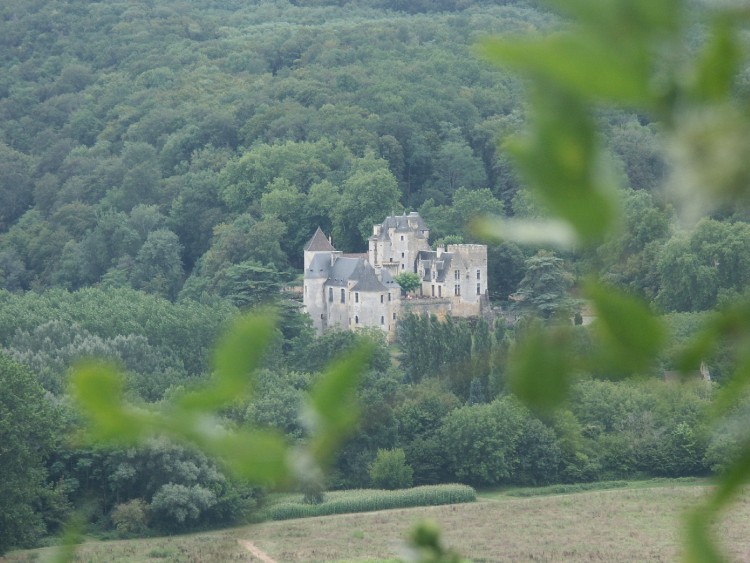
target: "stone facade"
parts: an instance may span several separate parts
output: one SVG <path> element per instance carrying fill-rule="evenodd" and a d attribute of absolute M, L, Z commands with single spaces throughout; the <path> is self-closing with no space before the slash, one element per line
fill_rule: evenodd
<path fill-rule="evenodd" d="M 375 327 L 384 331 L 390 341 L 395 340 L 398 318 L 402 308 L 435 314 L 441 317 L 447 315 L 467 317 L 479 315 L 487 304 L 487 249 L 485 245 L 468 244 L 448 245 L 447 249 L 440 247 L 434 251 L 428 246 L 429 229 L 417 212 L 408 215 L 390 216 L 380 225 L 374 225 L 367 255 L 345 255 L 335 249 L 329 240 L 319 228 L 304 249 L 304 275 L 303 302 L 317 332 L 321 333 L 331 327 L 348 328 L 352 330 L 367 327 Z M 393 278 L 403 272 L 417 273 L 423 282 L 416 294 L 402 297 L 400 288 Z"/>

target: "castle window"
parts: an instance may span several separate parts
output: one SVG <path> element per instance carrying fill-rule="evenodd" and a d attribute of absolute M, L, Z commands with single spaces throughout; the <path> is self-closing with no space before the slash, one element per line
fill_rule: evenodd
<path fill-rule="evenodd" d="M 477 295 L 481 295 L 481 284 L 479 283 L 477 283 L 477 285 L 476 289 Z"/>
<path fill-rule="evenodd" d="M 357 292 L 355 292 L 355 303 L 359 303 L 359 293 Z"/>
<path fill-rule="evenodd" d="M 481 270 L 477 270 L 476 273 L 476 279 L 479 280 L 481 279 Z"/>
<path fill-rule="evenodd" d="M 358 324 L 359 323 L 359 319 L 358 316 L 355 316 L 355 324 Z"/>
<path fill-rule="evenodd" d="M 403 264 L 401 264 L 401 268 L 402 270 L 405 269 L 405 265 Z"/>
<path fill-rule="evenodd" d="M 391 299 L 391 294 L 389 291 L 388 296 L 388 300 L 390 303 Z"/>
<path fill-rule="evenodd" d="M 340 291 L 340 301 L 341 303 L 345 303 L 345 289 L 342 288 Z"/>
<path fill-rule="evenodd" d="M 400 237 L 401 242 L 402 241 L 404 240 L 404 236 L 402 234 Z"/>
<path fill-rule="evenodd" d="M 383 324 L 384 326 L 384 316 L 381 316 L 380 321 L 382 326 Z"/>
<path fill-rule="evenodd" d="M 401 252 L 401 258 L 404 258 L 405 257 L 405 253 L 403 252 Z"/>
<path fill-rule="evenodd" d="M 396 314 L 395 311 L 392 315 L 393 320 L 396 320 Z"/>
<path fill-rule="evenodd" d="M 454 278 L 455 280 L 459 280 L 460 278 L 460 272 L 459 270 L 455 270 L 454 273 Z"/>
<path fill-rule="evenodd" d="M 431 296 L 434 297 L 435 297 L 435 287 L 434 283 L 431 287 Z"/>
<path fill-rule="evenodd" d="M 461 294 L 460 285 L 455 285 L 454 288 L 454 292 L 455 296 L 460 296 Z"/>
<path fill-rule="evenodd" d="M 333 296 L 333 288 L 329 288 L 329 302 L 333 302 L 334 297 Z"/>
<path fill-rule="evenodd" d="M 380 300 L 381 304 L 384 303 L 384 297 L 382 293 L 380 296 Z"/>
<path fill-rule="evenodd" d="M 441 297 L 442 297 L 442 286 L 438 286 L 438 296 Z"/>

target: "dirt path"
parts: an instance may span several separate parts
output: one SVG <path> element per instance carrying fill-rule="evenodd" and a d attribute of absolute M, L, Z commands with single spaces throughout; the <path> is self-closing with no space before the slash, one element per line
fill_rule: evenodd
<path fill-rule="evenodd" d="M 258 548 L 251 542 L 248 540 L 238 540 L 238 543 L 248 550 L 252 555 L 264 563 L 278 563 L 267 554 Z"/>

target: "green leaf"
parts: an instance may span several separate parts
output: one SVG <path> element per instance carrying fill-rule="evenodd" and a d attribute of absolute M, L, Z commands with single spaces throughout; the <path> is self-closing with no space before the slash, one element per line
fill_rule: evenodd
<path fill-rule="evenodd" d="M 527 137 L 507 145 L 520 171 L 543 204 L 553 212 L 569 222 L 581 240 L 588 242 L 600 241 L 615 224 L 618 212 L 613 181 L 597 141 L 594 126 L 588 114 L 588 107 L 576 96 L 550 85 L 543 91 L 539 90 L 534 98 L 534 117 L 533 128 Z"/>
<path fill-rule="evenodd" d="M 552 246 L 568 250 L 574 248 L 579 242 L 574 231 L 568 222 L 557 220 L 523 220 L 494 217 L 478 219 L 472 224 L 472 232 L 479 238 L 489 240 L 509 240 L 518 244 L 534 246 Z"/>
<path fill-rule="evenodd" d="M 274 431 L 249 430 L 227 433 L 222 436 L 214 438 L 203 444 L 206 450 L 223 459 L 232 472 L 236 475 L 252 482 L 267 485 L 277 485 L 285 480 L 288 476 L 288 450 L 282 435 Z"/>
<path fill-rule="evenodd" d="M 573 363 L 571 351 L 572 333 L 569 327 L 556 327 L 545 330 L 534 326 L 525 334 L 511 352 L 508 377 L 511 390 L 531 408 L 537 411 L 549 411 L 560 405 L 566 398 L 573 375 Z"/>
<path fill-rule="evenodd" d="M 750 481 L 750 443 L 745 442 L 741 450 L 741 454 L 721 477 L 708 499 L 688 515 L 685 540 L 688 548 L 685 552 L 685 560 L 692 563 L 717 562 L 722 562 L 726 561 L 712 540 L 710 530 L 718 513 L 734 499 L 745 484 Z"/>
<path fill-rule="evenodd" d="M 666 33 L 673 34 L 677 32 L 682 19 L 681 15 L 683 0 L 544 0 L 548 5 L 575 18 L 584 27 L 611 39 L 619 38 L 623 35 L 660 35 Z"/>
<path fill-rule="evenodd" d="M 516 37 L 508 39 L 486 39 L 478 45 L 479 53 L 496 65 L 513 68 L 538 80 L 549 82 L 586 98 L 635 105 L 650 106 L 652 99 L 650 84 L 650 65 L 647 55 L 636 49 L 630 56 L 620 48 L 616 48 L 610 40 L 605 44 L 596 37 L 583 33 L 561 34 L 535 39 Z"/>
<path fill-rule="evenodd" d="M 334 363 L 314 386 L 310 393 L 308 405 L 307 422 L 313 437 L 310 449 L 314 459 L 321 463 L 329 458 L 337 444 L 347 435 L 354 431 L 359 409 L 356 400 L 356 389 L 374 349 L 374 345 L 367 343 L 359 346 Z"/>
<path fill-rule="evenodd" d="M 271 313 L 240 316 L 233 324 L 218 344 L 215 353 L 215 368 L 211 380 L 201 390 L 186 394 L 179 402 L 182 407 L 190 410 L 195 409 L 207 411 L 219 408 L 248 395 L 251 387 L 253 371 L 259 366 L 265 352 L 274 334 L 275 318 Z"/>
<path fill-rule="evenodd" d="M 599 284 L 592 281 L 586 285 L 586 294 L 591 299 L 596 310 L 595 333 L 599 338 L 598 356 L 607 372 L 631 373 L 646 369 L 656 358 L 660 352 L 665 340 L 665 329 L 661 320 L 652 314 L 647 306 L 639 300 L 613 287 Z"/>
<path fill-rule="evenodd" d="M 122 400 L 123 378 L 115 366 L 103 362 L 89 361 L 78 365 L 73 371 L 71 378 L 71 394 L 91 421 L 90 431 L 94 438 L 105 441 L 127 443 L 135 442 L 145 431 L 144 419 L 147 413 L 124 408 Z"/>
<path fill-rule="evenodd" d="M 697 61 L 694 79 L 692 85 L 692 94 L 700 101 L 717 101 L 724 100 L 730 97 L 734 81 L 743 59 L 743 51 L 737 40 L 733 23 L 726 17 L 717 17 L 714 23 L 711 35 Z"/>
<path fill-rule="evenodd" d="M 744 352 L 741 357 L 737 362 L 737 366 L 728 382 L 719 388 L 714 395 L 712 403 L 709 410 L 710 414 L 715 420 L 726 414 L 739 402 L 743 400 L 746 396 L 746 390 L 750 383 L 750 352 Z"/>

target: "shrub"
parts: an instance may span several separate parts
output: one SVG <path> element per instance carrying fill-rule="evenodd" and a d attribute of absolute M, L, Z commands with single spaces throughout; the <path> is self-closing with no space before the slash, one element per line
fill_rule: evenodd
<path fill-rule="evenodd" d="M 404 449 L 398 448 L 393 450 L 378 449 L 376 459 L 369 465 L 368 472 L 373 485 L 377 488 L 390 489 L 388 490 L 408 488 L 412 485 L 413 470 L 406 462 Z"/>
<path fill-rule="evenodd" d="M 303 501 L 305 504 L 316 505 L 323 503 L 325 499 L 325 493 L 323 485 L 319 480 L 312 479 L 304 482 L 302 485 L 301 489 L 303 493 Z"/>
<path fill-rule="evenodd" d="M 199 485 L 190 487 L 183 485 L 170 483 L 161 487 L 152 500 L 150 508 L 154 517 L 154 523 L 165 530 L 176 531 L 187 529 L 198 521 L 206 510 L 215 505 L 217 501 L 215 494 L 211 491 Z"/>
<path fill-rule="evenodd" d="M 123 536 L 138 535 L 144 535 L 148 530 L 147 514 L 148 508 L 147 503 L 141 499 L 134 499 L 127 502 L 116 505 L 111 513 L 111 519 L 119 535 Z"/>

